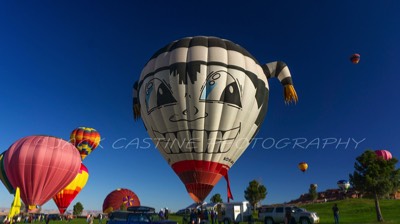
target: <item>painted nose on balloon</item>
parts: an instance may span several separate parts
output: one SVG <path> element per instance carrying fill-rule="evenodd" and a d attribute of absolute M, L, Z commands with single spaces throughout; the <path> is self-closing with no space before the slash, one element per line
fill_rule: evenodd
<path fill-rule="evenodd" d="M 186 116 L 192 116 L 196 115 L 199 111 L 199 109 L 197 107 L 193 106 L 194 107 L 189 107 L 186 109 L 182 111 L 182 114 Z"/>

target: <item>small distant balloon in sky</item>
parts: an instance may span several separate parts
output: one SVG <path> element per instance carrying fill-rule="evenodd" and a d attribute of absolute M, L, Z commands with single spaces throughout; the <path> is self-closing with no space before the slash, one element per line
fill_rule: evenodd
<path fill-rule="evenodd" d="M 338 183 L 337 184 L 339 188 L 339 189 L 345 192 L 347 192 L 348 188 L 349 190 L 350 185 L 349 181 L 345 180 L 340 180 L 336 182 Z"/>
<path fill-rule="evenodd" d="M 308 164 L 305 162 L 301 162 L 298 164 L 298 168 L 303 172 L 305 172 L 308 168 Z"/>
<path fill-rule="evenodd" d="M 354 54 L 352 54 L 350 58 L 351 62 L 354 64 L 358 64 L 360 60 L 360 54 L 356 53 Z"/>

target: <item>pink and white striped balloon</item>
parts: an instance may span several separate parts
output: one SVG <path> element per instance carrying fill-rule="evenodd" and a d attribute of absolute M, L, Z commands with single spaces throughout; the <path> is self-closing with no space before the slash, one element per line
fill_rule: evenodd
<path fill-rule="evenodd" d="M 375 152 L 378 158 L 379 157 L 380 157 L 384 159 L 384 160 L 388 160 L 392 159 L 392 155 L 389 151 L 385 150 L 375 150 Z"/>

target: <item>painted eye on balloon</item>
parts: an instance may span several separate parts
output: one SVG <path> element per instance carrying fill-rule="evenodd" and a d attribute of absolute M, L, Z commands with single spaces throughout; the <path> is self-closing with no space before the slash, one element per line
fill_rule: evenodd
<path fill-rule="evenodd" d="M 145 87 L 145 100 L 147 112 L 150 113 L 154 110 L 163 106 L 174 104 L 177 102 L 173 95 L 171 90 L 169 86 L 163 81 L 159 79 L 155 78 L 154 78 L 147 83 Z"/>
<path fill-rule="evenodd" d="M 213 102 L 226 103 L 229 105 L 240 108 L 242 107 L 241 100 L 241 93 L 238 82 L 233 76 L 225 71 L 217 71 L 209 74 L 206 82 L 202 87 L 201 92 L 200 101 L 207 102 Z"/>

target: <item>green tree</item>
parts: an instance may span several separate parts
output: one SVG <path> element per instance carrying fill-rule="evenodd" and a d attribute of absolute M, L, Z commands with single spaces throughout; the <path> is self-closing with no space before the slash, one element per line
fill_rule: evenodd
<path fill-rule="evenodd" d="M 210 198 L 212 199 L 210 199 L 212 203 L 215 203 L 222 202 L 222 199 L 220 194 L 218 193 L 216 194 L 215 194 Z"/>
<path fill-rule="evenodd" d="M 245 199 L 249 201 L 253 208 L 254 209 L 256 209 L 257 204 L 262 200 L 266 198 L 267 192 L 267 190 L 265 186 L 261 184 L 257 181 L 256 180 L 252 180 L 247 188 L 244 192 L 244 195 Z"/>
<path fill-rule="evenodd" d="M 317 188 L 317 184 L 310 184 L 309 193 L 310 196 L 312 201 L 314 202 L 318 197 Z"/>
<path fill-rule="evenodd" d="M 84 208 L 82 204 L 79 202 L 77 202 L 73 207 L 73 215 L 81 215 Z"/>
<path fill-rule="evenodd" d="M 375 203 L 375 208 L 378 222 L 383 222 L 384 220 L 380 208 L 379 202 L 379 198 L 387 196 L 399 187 L 400 177 L 400 169 L 396 169 L 396 163 L 399 161 L 395 158 L 386 161 L 382 158 L 376 156 L 375 152 L 371 150 L 368 150 L 356 158 L 356 161 L 354 167 L 355 169 L 354 173 L 349 175 L 350 178 L 350 182 L 355 189 L 364 195 L 369 195 L 374 197 Z"/>

